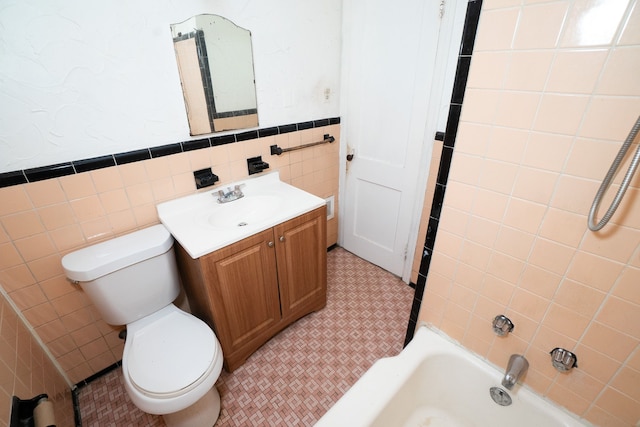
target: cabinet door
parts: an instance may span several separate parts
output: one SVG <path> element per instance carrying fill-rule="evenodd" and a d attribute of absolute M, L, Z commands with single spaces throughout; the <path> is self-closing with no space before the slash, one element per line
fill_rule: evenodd
<path fill-rule="evenodd" d="M 323 308 L 326 303 L 326 206 L 313 211 L 274 227 L 276 242 L 277 261 L 282 315 L 284 323 L 289 323 L 298 318 L 313 311 Z"/>
<path fill-rule="evenodd" d="M 232 370 L 237 362 L 242 363 L 246 357 L 260 345 L 269 339 L 281 318 L 280 314 L 273 232 L 269 229 L 201 258 L 204 276 L 209 278 L 212 311 L 216 327 L 228 367 Z"/>

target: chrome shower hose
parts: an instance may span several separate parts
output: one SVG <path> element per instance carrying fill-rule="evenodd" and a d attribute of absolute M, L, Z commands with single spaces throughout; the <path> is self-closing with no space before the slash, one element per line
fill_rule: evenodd
<path fill-rule="evenodd" d="M 596 224 L 596 216 L 598 209 L 603 197 L 617 173 L 619 167 L 640 130 L 640 116 L 639 116 L 626 139 L 608 171 L 595 197 L 590 210 L 588 218 L 588 228 L 592 231 L 597 231 L 603 228 L 607 224 L 621 202 L 640 161 L 640 145 L 638 146 L 631 162 L 631 164 L 625 175 L 620 187 L 611 204 L 601 220 Z"/>

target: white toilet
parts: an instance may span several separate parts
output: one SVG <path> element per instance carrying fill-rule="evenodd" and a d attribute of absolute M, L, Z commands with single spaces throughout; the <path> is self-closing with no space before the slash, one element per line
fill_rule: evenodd
<path fill-rule="evenodd" d="M 213 426 L 219 415 L 220 399 L 215 383 L 222 369 L 223 357 L 219 342 L 210 327 L 198 318 L 177 308 L 173 303 L 180 291 L 180 282 L 173 250 L 173 238 L 163 225 L 157 225 L 79 250 L 63 257 L 62 264 L 68 278 L 78 282 L 108 324 L 127 325 L 127 334 L 122 361 L 122 369 L 127 392 L 134 404 L 147 413 L 162 415 L 167 426 Z"/>

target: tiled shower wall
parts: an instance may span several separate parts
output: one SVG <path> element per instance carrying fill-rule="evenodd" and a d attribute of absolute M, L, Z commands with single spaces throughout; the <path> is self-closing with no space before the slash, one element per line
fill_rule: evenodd
<path fill-rule="evenodd" d="M 588 210 L 602 178 L 640 112 L 640 6 L 635 0 L 598 1 L 594 0 L 556 1 L 484 0 L 440 222 L 419 318 L 432 323 L 472 351 L 504 369 L 511 353 L 523 353 L 531 362 L 524 384 L 598 426 L 634 426 L 640 416 L 640 173 L 635 178 L 611 224 L 597 234 L 587 230 Z M 549 351 L 560 346 L 577 353 L 579 368 L 561 375 L 551 366 Z M 491 330 L 491 318 L 503 312 L 516 323 L 514 333 L 505 338 L 497 338 Z M 600 215 L 608 205 L 610 198 L 604 200 Z"/>
<path fill-rule="evenodd" d="M 118 337 L 118 328 L 107 325 L 80 290 L 65 279 L 60 262 L 63 255 L 76 249 L 159 222 L 155 206 L 160 202 L 195 193 L 193 171 L 209 167 L 221 178 L 218 186 L 248 177 L 246 158 L 260 156 L 271 165 L 268 171 L 279 171 L 282 180 L 324 198 L 335 195 L 334 218 L 328 221 L 327 246 L 337 242 L 338 162 L 340 125 L 330 125 L 175 154 L 26 184 L 0 188 L 0 284 L 54 356 L 73 383 L 77 383 L 121 359 L 123 343 Z M 284 148 L 322 140 L 325 133 L 335 137 L 336 142 L 272 156 L 269 147 L 274 144 Z"/>

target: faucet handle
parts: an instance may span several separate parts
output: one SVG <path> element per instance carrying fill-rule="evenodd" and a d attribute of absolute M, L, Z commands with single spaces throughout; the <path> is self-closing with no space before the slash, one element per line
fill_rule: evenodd
<path fill-rule="evenodd" d="M 242 188 L 246 185 L 243 183 L 241 184 L 236 184 L 234 187 L 233 193 L 232 194 L 238 199 L 244 197 L 244 195 L 241 189 Z"/>
<path fill-rule="evenodd" d="M 552 360 L 552 364 L 558 371 L 562 372 L 566 372 L 577 366 L 577 358 L 575 354 L 570 351 L 566 350 L 562 348 L 554 348 L 550 353 Z"/>
<path fill-rule="evenodd" d="M 495 317 L 492 323 L 493 325 L 493 331 L 499 336 L 504 336 L 513 331 L 514 325 L 511 320 L 502 314 Z"/>

